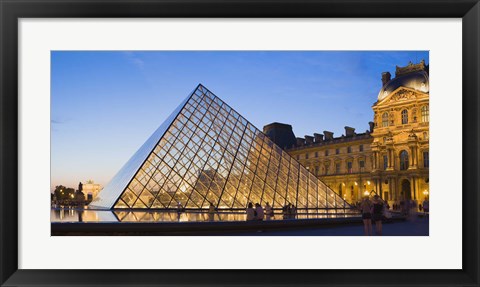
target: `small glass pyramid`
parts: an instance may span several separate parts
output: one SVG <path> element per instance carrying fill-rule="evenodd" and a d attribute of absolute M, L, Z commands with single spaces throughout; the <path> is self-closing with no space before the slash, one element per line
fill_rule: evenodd
<path fill-rule="evenodd" d="M 91 208 L 112 209 L 168 209 L 180 207 L 191 209 L 209 208 L 210 202 L 219 209 L 244 209 L 249 202 L 258 203 L 264 206 L 267 202 L 275 208 L 280 208 L 289 203 L 293 204 L 298 208 L 351 208 L 344 200 L 279 147 L 248 121 L 201 84 L 195 89 L 132 157 L 90 205 Z"/>

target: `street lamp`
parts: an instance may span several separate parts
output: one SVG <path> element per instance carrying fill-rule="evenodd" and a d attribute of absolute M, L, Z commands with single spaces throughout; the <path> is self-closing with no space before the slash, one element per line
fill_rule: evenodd
<path fill-rule="evenodd" d="M 428 199 L 429 191 L 428 190 L 424 190 L 423 193 L 426 199 L 427 197 Z"/>

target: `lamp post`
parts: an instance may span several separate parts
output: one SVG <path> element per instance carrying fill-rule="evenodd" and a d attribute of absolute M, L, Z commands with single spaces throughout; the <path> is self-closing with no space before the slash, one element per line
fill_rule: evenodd
<path fill-rule="evenodd" d="M 424 190 L 423 193 L 425 198 L 428 200 L 429 192 L 428 190 Z"/>

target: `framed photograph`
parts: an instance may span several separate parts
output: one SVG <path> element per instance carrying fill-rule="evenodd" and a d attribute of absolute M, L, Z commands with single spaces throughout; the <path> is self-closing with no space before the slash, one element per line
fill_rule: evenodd
<path fill-rule="evenodd" d="M 1 160 L 1 253 L 0 277 L 2 286 L 45 285 L 267 285 L 383 285 L 478 286 L 478 235 L 478 42 L 479 6 L 477 1 L 358 2 L 328 1 L 193 2 L 58 1 L 54 3 L 41 1 L 2 2 Z"/>
<path fill-rule="evenodd" d="M 429 51 L 188 51 L 51 51 L 51 58 L 51 223 L 51 235 L 162 235 L 339 236 L 344 235 L 429 236 L 429 133 L 430 129 L 429 94 Z M 222 97 L 200 84 L 174 108 L 182 91 L 166 83 L 166 79 L 183 81 L 200 79 L 210 85 L 222 87 L 230 95 Z M 141 146 L 128 161 L 122 150 L 130 146 L 129 139 Z M 135 93 L 110 92 L 112 83 L 108 78 L 127 91 L 135 86 Z M 329 131 L 307 135 L 308 131 L 318 129 L 318 122 L 330 125 Z M 348 124 L 364 120 L 363 131 L 340 123 L 339 118 Z M 138 144 L 144 136 L 143 129 L 155 131 L 142 145 Z M 126 162 L 114 176 L 111 170 L 120 168 L 113 164 L 118 158 Z M 154 126 L 162 114 L 166 119 L 158 128 Z M 124 67 L 124 72 L 114 72 L 111 67 Z M 316 113 L 324 104 L 332 109 Z M 80 177 L 94 177 L 96 180 L 78 181 Z M 305 114 L 314 116 L 315 121 L 305 118 Z M 123 119 L 122 130 L 115 128 Z M 315 225 L 323 228 L 305 231 Z M 262 129 L 254 125 L 265 121 Z M 423 59 L 414 64 L 409 59 Z M 405 61 L 404 68 L 395 64 Z"/>

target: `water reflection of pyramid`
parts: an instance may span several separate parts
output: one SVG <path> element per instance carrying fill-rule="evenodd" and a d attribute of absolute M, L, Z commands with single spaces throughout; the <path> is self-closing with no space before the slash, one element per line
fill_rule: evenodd
<path fill-rule="evenodd" d="M 291 157 L 243 117 L 203 86 L 199 85 L 154 133 L 122 168 L 98 196 L 89 206 L 96 208 L 148 208 L 155 209 L 176 208 L 180 202 L 183 207 L 192 209 L 207 208 L 211 202 L 220 209 L 244 209 L 248 202 L 265 204 L 269 202 L 275 208 L 279 208 L 290 202 L 300 208 L 341 208 L 350 207 L 344 200 Z"/>

